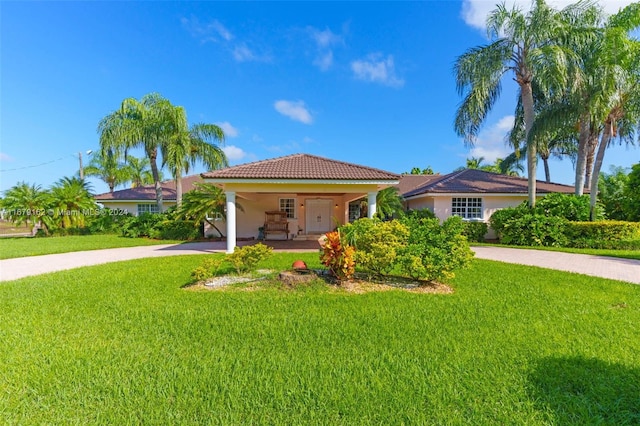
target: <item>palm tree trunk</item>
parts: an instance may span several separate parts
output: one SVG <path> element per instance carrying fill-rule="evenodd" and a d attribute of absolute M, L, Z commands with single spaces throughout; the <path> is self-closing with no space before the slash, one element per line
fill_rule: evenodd
<path fill-rule="evenodd" d="M 593 168 L 593 173 L 591 177 L 590 194 L 590 220 L 595 222 L 595 207 L 597 199 L 599 176 L 603 161 L 606 149 L 608 146 L 613 133 L 613 121 L 610 115 L 606 122 L 598 149 Z"/>
<path fill-rule="evenodd" d="M 544 165 L 545 179 L 546 182 L 549 183 L 551 182 L 550 175 L 549 161 L 549 156 L 542 156 L 543 164 Z"/>
<path fill-rule="evenodd" d="M 587 149 L 587 153 L 585 171 L 585 188 L 589 190 L 591 179 L 594 159 L 596 150 L 598 146 L 598 135 L 593 128 L 590 133 L 588 145 Z"/>
<path fill-rule="evenodd" d="M 579 196 L 583 195 L 584 189 L 584 184 L 586 165 L 586 161 L 590 131 L 590 121 L 587 115 L 580 118 L 579 129 L 579 140 L 576 165 L 575 178 L 575 195 Z"/>
<path fill-rule="evenodd" d="M 528 136 L 532 127 L 535 115 L 534 108 L 534 103 L 531 84 L 529 81 L 525 83 L 521 84 L 521 96 L 524 114 L 525 128 L 525 138 L 527 141 L 527 162 L 528 184 L 528 197 L 529 207 L 533 208 L 535 206 L 536 198 L 536 184 L 537 148 L 534 143 L 529 143 Z"/>
<path fill-rule="evenodd" d="M 182 187 L 182 179 L 180 175 L 178 174 L 175 179 L 176 187 L 176 205 L 179 207 L 182 203 L 183 188 Z"/>
<path fill-rule="evenodd" d="M 156 196 L 156 200 L 159 212 L 162 213 L 163 211 L 163 198 L 162 189 L 159 178 L 159 174 L 157 164 L 157 148 L 155 148 L 148 153 L 148 157 L 150 161 L 150 165 L 154 182 Z"/>

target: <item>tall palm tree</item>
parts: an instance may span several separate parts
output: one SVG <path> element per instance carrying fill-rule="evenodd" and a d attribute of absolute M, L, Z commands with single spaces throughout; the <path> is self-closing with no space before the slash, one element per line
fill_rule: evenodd
<path fill-rule="evenodd" d="M 195 166 L 196 162 L 201 162 L 210 170 L 228 166 L 227 158 L 220 146 L 214 144 L 214 142 L 222 144 L 225 138 L 224 131 L 218 125 L 200 123 L 188 127 L 185 109 L 181 107 L 174 107 L 173 123 L 174 123 L 173 133 L 167 142 L 162 147 L 163 166 L 167 167 L 175 180 L 176 186 L 176 203 L 179 207 L 182 202 L 182 179 L 183 173 L 188 173 L 191 166 Z"/>
<path fill-rule="evenodd" d="M 87 181 L 74 177 L 64 177 L 56 182 L 51 189 L 52 206 L 54 211 L 54 217 L 59 227 L 64 228 L 77 227 L 81 228 L 85 226 L 86 211 L 97 210 L 97 205 L 91 194 L 91 186 Z"/>
<path fill-rule="evenodd" d="M 152 184 L 154 183 L 149 160 L 147 157 L 140 158 L 132 156 L 128 156 L 126 161 L 131 173 L 130 179 L 132 188 Z M 158 170 L 159 179 L 163 181 L 163 175 L 162 170 Z"/>
<path fill-rule="evenodd" d="M 40 185 L 30 184 L 23 182 L 19 182 L 4 193 L 4 198 L 0 200 L 0 207 L 6 211 L 6 217 L 11 221 L 19 225 L 23 224 L 27 227 L 31 225 L 35 226 L 39 224 L 47 234 L 52 224 L 52 216 L 49 211 L 51 203 L 50 193 L 42 188 Z"/>
<path fill-rule="evenodd" d="M 111 148 L 104 152 L 99 152 L 93 155 L 90 162 L 84 169 L 84 175 L 97 177 L 107 184 L 109 188 L 109 192 L 112 194 L 117 186 L 125 184 L 131 180 L 131 171 L 127 164 L 123 163 L 117 154 Z"/>
<path fill-rule="evenodd" d="M 472 48 L 458 58 L 454 66 L 458 91 L 465 97 L 458 109 L 455 120 L 455 131 L 472 145 L 481 125 L 501 93 L 501 79 L 507 73 L 512 71 L 519 88 L 524 114 L 525 134 L 527 141 L 535 116 L 532 84 L 537 84 L 551 92 L 553 88 L 566 86 L 578 60 L 574 50 L 575 46 L 583 42 L 583 38 L 590 35 L 588 31 L 574 31 L 588 20 L 589 13 L 593 13 L 592 2 L 582 2 L 568 7 L 559 12 L 547 5 L 544 0 L 536 0 L 531 11 L 525 14 L 516 7 L 510 10 L 500 4 L 487 18 L 487 28 L 491 43 L 484 46 Z M 531 207 L 535 206 L 536 194 L 536 175 L 537 147 L 533 144 L 527 145 L 528 200 Z"/>
<path fill-rule="evenodd" d="M 157 203 L 159 211 L 163 211 L 163 199 L 157 160 L 161 147 L 166 146 L 175 131 L 174 119 L 175 119 L 174 106 L 166 99 L 155 92 L 142 97 L 140 101 L 130 98 L 123 100 L 119 109 L 109 114 L 100 121 L 98 128 L 100 135 L 100 143 L 103 151 L 110 149 L 127 151 L 131 149 L 141 147 L 149 161 L 154 182 Z"/>

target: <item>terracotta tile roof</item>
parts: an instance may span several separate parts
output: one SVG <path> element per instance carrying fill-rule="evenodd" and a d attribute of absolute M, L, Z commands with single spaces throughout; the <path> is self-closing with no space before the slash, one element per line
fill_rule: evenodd
<path fill-rule="evenodd" d="M 295 180 L 299 179 L 310 180 L 398 180 L 400 175 L 373 168 L 307 154 L 295 154 L 286 156 L 249 163 L 203 173 L 202 177 L 206 179 L 262 179 Z"/>
<path fill-rule="evenodd" d="M 528 194 L 528 182 L 526 178 L 510 176 L 488 172 L 476 169 L 467 169 L 444 175 L 441 179 L 425 183 L 419 187 L 402 194 L 404 198 L 427 193 L 431 194 L 454 193 L 493 193 L 524 194 Z M 547 183 L 543 181 L 537 181 L 537 193 L 542 194 L 553 193 L 557 192 L 562 193 L 574 193 L 574 186 L 554 183 Z"/>
<path fill-rule="evenodd" d="M 155 201 L 155 190 L 154 185 L 147 185 L 139 187 L 115 191 L 112 193 L 105 193 L 97 195 L 94 198 L 99 201 L 123 201 L 144 200 Z M 176 195 L 175 180 L 168 180 L 161 182 L 164 201 L 176 201 Z M 182 178 L 183 194 L 194 189 L 194 183 L 203 181 L 200 175 L 191 175 Z"/>
<path fill-rule="evenodd" d="M 444 176 L 439 174 L 429 175 L 419 175 L 403 174 L 400 178 L 399 184 L 396 186 L 400 195 L 404 194 L 428 184 L 444 178 Z"/>

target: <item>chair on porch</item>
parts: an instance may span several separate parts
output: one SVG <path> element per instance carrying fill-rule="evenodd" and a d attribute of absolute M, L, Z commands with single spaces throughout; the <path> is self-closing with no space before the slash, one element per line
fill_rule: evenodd
<path fill-rule="evenodd" d="M 283 211 L 266 211 L 265 214 L 265 220 L 263 229 L 264 237 L 265 241 L 269 234 L 279 234 L 281 233 L 285 235 L 285 239 L 289 239 L 289 223 L 287 219 L 287 213 Z"/>

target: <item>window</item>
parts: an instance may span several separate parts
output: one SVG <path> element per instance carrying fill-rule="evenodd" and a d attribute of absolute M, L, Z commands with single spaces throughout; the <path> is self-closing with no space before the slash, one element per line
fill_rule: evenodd
<path fill-rule="evenodd" d="M 148 203 L 150 204 L 138 204 L 137 207 L 137 214 L 139 215 L 143 213 L 159 213 L 159 212 L 157 204 L 153 203 Z"/>
<path fill-rule="evenodd" d="M 353 222 L 358 219 L 361 218 L 361 202 L 359 199 L 358 201 L 349 203 L 349 222 Z"/>
<path fill-rule="evenodd" d="M 287 213 L 287 218 L 295 218 L 295 199 L 291 198 L 280 198 L 279 201 L 279 210 Z"/>
<path fill-rule="evenodd" d="M 453 197 L 452 200 L 452 215 L 460 216 L 464 219 L 482 219 L 483 214 L 482 203 L 482 198 L 457 198 Z"/>
<path fill-rule="evenodd" d="M 222 213 L 218 211 L 211 211 L 213 212 L 208 212 L 206 215 L 206 219 L 212 221 L 223 221 L 224 219 L 224 217 Z"/>

